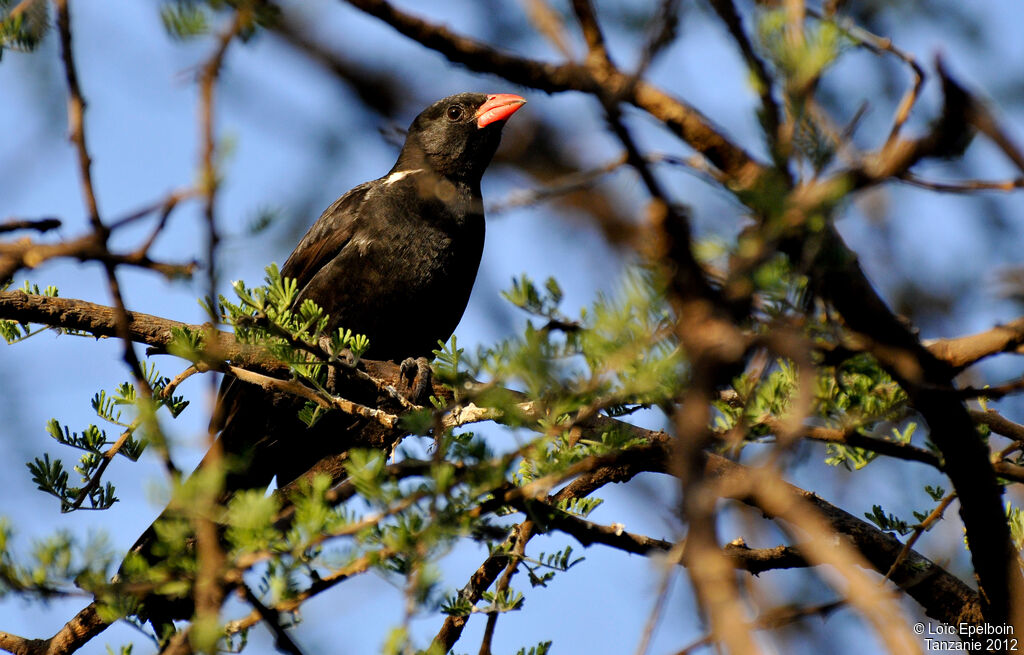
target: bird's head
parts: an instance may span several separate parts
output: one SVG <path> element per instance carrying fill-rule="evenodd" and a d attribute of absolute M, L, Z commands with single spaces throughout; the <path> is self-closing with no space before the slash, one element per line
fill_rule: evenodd
<path fill-rule="evenodd" d="M 496 94 L 462 93 L 445 98 L 434 103 L 417 116 L 411 125 L 396 169 L 410 169 L 427 167 L 442 176 L 478 184 L 499 145 L 502 129 L 506 120 L 526 102 L 524 98 L 513 94 Z"/>

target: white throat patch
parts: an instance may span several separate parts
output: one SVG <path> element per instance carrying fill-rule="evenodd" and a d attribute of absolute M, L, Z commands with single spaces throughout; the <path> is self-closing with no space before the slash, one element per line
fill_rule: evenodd
<path fill-rule="evenodd" d="M 405 170 L 397 171 L 389 175 L 384 181 L 384 185 L 391 185 L 409 175 L 421 172 L 424 169 L 414 169 L 410 170 Z"/>

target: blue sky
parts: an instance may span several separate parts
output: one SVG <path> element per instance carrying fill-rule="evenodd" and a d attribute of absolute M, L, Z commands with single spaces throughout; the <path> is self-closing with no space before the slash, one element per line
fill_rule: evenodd
<path fill-rule="evenodd" d="M 220 260 L 222 285 L 235 278 L 257 283 L 269 261 L 282 262 L 302 231 L 332 200 L 351 187 L 388 171 L 397 151 L 379 132 L 390 125 L 357 109 L 349 91 L 324 71 L 272 37 L 262 35 L 249 44 L 232 46 L 220 89 L 217 128 L 227 152 L 218 210 L 225 237 Z M 89 103 L 87 119 L 101 212 L 110 221 L 190 183 L 197 173 L 196 67 L 212 50 L 209 40 L 174 43 L 163 32 L 155 4 L 110 0 L 104 3 L 72 2 L 79 71 Z M 88 402 L 94 392 L 128 379 L 116 343 L 44 334 L 0 352 L 0 423 L 7 447 L 0 469 L 5 485 L 0 511 L 17 525 L 19 546 L 61 528 L 80 534 L 103 529 L 118 549 L 126 548 L 160 510 L 160 468 L 149 457 L 134 466 L 120 460 L 108 470 L 123 501 L 107 512 L 60 515 L 56 502 L 35 491 L 23 463 L 47 451 L 67 458 L 42 430 L 51 415 L 77 430 L 93 421 Z M 874 199 L 899 210 L 884 227 L 868 219 L 864 204 L 851 206 L 839 225 L 883 289 L 906 276 L 941 287 L 976 284 L 951 313 L 923 326 L 927 336 L 979 328 L 1016 315 L 1017 308 L 996 298 L 991 283 L 999 268 L 1013 262 L 1024 224 L 1018 202 L 1000 196 L 988 204 L 897 187 Z M 469 348 L 516 332 L 526 319 L 498 298 L 514 275 L 557 276 L 566 292 L 565 309 L 573 314 L 601 291 L 614 291 L 623 261 L 593 226 L 544 205 L 489 216 L 483 266 L 457 338 Z M 34 55 L 5 52 L 1 65 L 0 217 L 58 216 L 64 220 L 61 238 L 86 231 L 73 152 L 64 137 L 62 83 L 53 34 Z M 467 90 L 525 93 L 528 111 L 556 123 L 571 152 L 596 165 L 615 157 L 619 149 L 602 128 L 597 105 L 578 94 L 547 96 L 460 69 L 341 3 L 318 1 L 287 5 L 312 18 L 314 36 L 359 61 L 396 74 L 407 97 L 397 125 L 404 127 L 420 107 L 450 93 Z M 656 562 L 594 546 L 578 568 L 557 578 L 549 589 L 527 590 L 526 611 L 501 617 L 494 652 L 508 653 L 546 638 L 555 639 L 555 652 L 632 652 L 642 633 L 661 574 Z M 749 149 L 759 151 L 753 98 L 737 56 L 716 23 L 691 10 L 683 23 L 682 38 L 651 71 L 655 81 L 696 105 Z M 1019 4 L 978 3 L 978 20 L 990 36 L 982 49 L 929 23 L 913 25 L 895 13 L 887 20 L 895 41 L 927 62 L 938 50 L 972 87 L 1006 99 L 1002 116 L 1018 140 L 1024 133 L 1018 68 L 992 67 L 992 62 L 1024 61 L 1024 44 L 1014 33 L 1024 20 Z M 294 636 L 307 652 L 374 653 L 401 616 L 401 590 L 378 575 L 367 574 L 308 604 Z M 674 486 L 653 474 L 630 486 L 600 491 L 607 503 L 591 517 L 598 522 L 624 522 L 630 530 L 669 539 L 682 534 L 670 517 Z M 120 271 L 130 309 L 197 323 L 202 281 L 169 283 L 146 272 Z M 730 233 L 739 222 L 739 205 L 691 174 L 660 170 L 676 197 L 692 205 L 701 231 Z M 519 5 L 454 1 L 417 4 L 415 9 L 466 33 L 487 36 L 489 12 L 498 12 L 513 35 L 529 28 Z M 34 637 L 51 635 L 84 603 L 68 601 L 43 606 L 8 599 L 0 604 L 0 629 Z M 683 576 L 676 576 L 651 653 L 672 652 L 703 634 Z M 179 441 L 175 457 L 184 469 L 198 461 L 210 400 L 206 382 L 195 377 L 180 388 L 194 404 L 166 429 Z M 825 467 L 814 449 L 793 480 L 857 514 L 869 510 L 851 476 Z M 55 261 L 27 275 L 31 281 L 59 286 L 62 296 L 108 303 L 99 268 Z M 205 228 L 195 205 L 175 214 L 153 253 L 162 259 L 190 259 L 201 254 Z M 869 135 L 887 122 L 892 106 L 879 94 L 874 57 L 851 52 L 836 69 L 844 83 L 862 79 L 871 105 L 863 131 Z M 875 477 L 896 476 L 900 483 L 870 485 L 871 500 L 916 507 L 924 503 L 920 486 L 937 478 L 922 470 L 903 480 L 902 468 L 879 462 Z M 752 545 L 776 546 L 781 536 L 740 510 L 723 522 L 723 539 L 744 535 Z M 535 183 L 509 167 L 494 166 L 484 181 L 485 198 L 492 203 Z M 479 548 L 464 545 L 443 562 L 448 588 L 460 588 L 485 555 Z M 975 176 L 1010 177 L 1012 171 L 985 143 L 974 143 L 967 158 Z M 629 114 L 639 139 L 654 152 L 688 153 L 643 116 Z M 769 587 L 824 597 L 809 574 L 766 574 L 760 579 Z M 955 524 L 922 542 L 964 570 Z M 104 653 L 104 645 L 137 641 L 136 652 L 150 652 L 132 628 L 117 625 L 80 652 Z M 288 219 L 299 204 L 309 211 L 253 236 L 246 227 L 262 208 L 280 208 Z M 611 181 L 627 209 L 639 207 L 643 190 L 631 175 L 618 172 Z M 860 626 L 847 611 L 809 628 L 818 639 Z M 610 26 L 612 52 L 628 63 L 636 46 L 614 24 Z M 484 619 L 475 616 L 455 652 L 477 650 Z M 532 56 L 556 57 L 544 41 L 518 38 L 509 42 Z M 537 538 L 533 553 L 574 545 L 569 537 Z M 265 631 L 256 629 L 248 653 L 274 652 Z M 896 253 L 872 248 L 883 228 L 895 234 Z M 924 125 L 937 101 L 931 89 L 911 127 Z M 119 235 L 115 243 L 129 247 L 147 234 L 148 224 Z M 416 633 L 423 642 L 437 630 L 439 617 L 416 621 Z M 1010 223 L 1000 234 L 985 229 L 983 221 L 1001 211 Z M 167 356 L 153 359 L 166 376 L 184 367 Z M 958 174 L 946 164 L 926 168 L 938 178 Z M 515 118 L 506 132 L 505 148 L 515 149 Z M 864 633 L 858 642 L 835 646 L 865 653 Z M 993 373 L 1008 377 L 1013 369 L 996 366 Z"/>

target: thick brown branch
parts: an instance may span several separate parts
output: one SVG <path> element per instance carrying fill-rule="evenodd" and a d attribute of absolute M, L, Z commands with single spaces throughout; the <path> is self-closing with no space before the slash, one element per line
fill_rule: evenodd
<path fill-rule="evenodd" d="M 825 234 L 824 245 L 812 269 L 817 287 L 825 298 L 837 308 L 851 329 L 867 337 L 869 350 L 907 391 L 913 406 L 923 416 L 929 427 L 929 436 L 942 453 L 946 471 L 960 500 L 960 513 L 965 525 L 975 571 L 981 588 L 985 591 L 985 618 L 989 623 L 1004 624 L 1011 620 L 1011 599 L 1024 592 L 1024 588 L 1002 502 L 1002 490 L 990 463 L 987 445 L 975 435 L 974 423 L 963 403 L 950 393 L 956 369 L 923 346 L 907 325 L 892 313 L 867 279 L 856 258 L 833 227 Z M 1024 623 L 1014 616 L 1013 623 Z"/>
<path fill-rule="evenodd" d="M 905 563 L 894 572 L 893 580 L 921 603 L 929 615 L 950 623 L 977 618 L 979 604 L 977 595 L 943 570 L 912 552 Z M 75 300 L 28 295 L 21 292 L 0 293 L 0 318 L 44 323 L 111 337 L 115 331 L 115 319 L 111 308 Z M 794 492 L 811 498 L 827 518 L 835 531 L 849 536 L 877 570 L 886 572 L 903 547 L 898 540 L 804 492 L 793 487 Z M 663 458 L 650 458 L 651 451 L 628 451 L 594 468 L 580 468 L 578 477 L 562 489 L 552 500 L 583 496 L 608 483 L 628 480 L 641 470 L 659 470 L 665 466 Z M 168 345 L 171 327 L 181 327 L 187 324 L 132 312 L 130 325 L 134 339 L 161 348 Z M 218 346 L 233 362 L 249 358 L 248 365 L 273 373 L 285 371 L 284 365 L 254 353 L 248 353 L 235 343 L 231 335 L 220 333 Z M 581 424 L 587 434 L 598 434 L 611 428 L 627 430 L 653 444 L 665 444 L 669 438 L 664 433 L 645 430 L 605 417 L 595 416 Z M 474 603 L 507 564 L 499 558 L 488 560 L 471 582 L 468 594 Z M 720 457 L 708 455 L 708 473 L 743 475 L 746 468 Z M 453 643 L 462 627 L 453 618 L 438 637 L 443 643 Z M 394 381 L 398 379 L 397 366 L 374 363 L 376 374 L 394 368 Z M 89 624 L 89 613 L 74 619 L 77 626 Z M 73 634 L 76 629 L 61 634 Z"/>
<path fill-rule="evenodd" d="M 32 295 L 19 291 L 0 293 L 0 318 L 10 320 L 43 324 L 58 328 L 89 333 L 98 337 L 111 337 L 116 335 L 116 321 L 112 307 L 80 300 Z M 201 327 L 137 312 L 132 312 L 130 326 L 133 339 L 137 342 L 163 348 L 171 341 L 171 330 L 177 328 Z"/>
<path fill-rule="evenodd" d="M 924 344 L 934 356 L 948 363 L 958 372 L 985 358 L 1002 353 L 1024 353 L 1024 318 L 1019 318 L 1005 324 L 999 325 L 980 333 L 960 337 L 928 341 Z"/>
<path fill-rule="evenodd" d="M 545 503 L 530 503 L 519 501 L 512 504 L 531 517 L 534 524 L 542 527 L 543 531 L 557 530 L 572 536 L 586 548 L 594 544 L 601 544 L 633 554 L 647 555 L 653 551 L 668 552 L 676 545 L 668 541 L 628 532 L 618 525 L 605 526 L 579 518 Z M 736 568 L 756 574 L 773 569 L 805 567 L 809 564 L 797 548 L 786 546 L 764 549 L 751 549 L 741 540 L 725 545 L 723 551 Z"/>
<path fill-rule="evenodd" d="M 16 655 L 56 655 L 73 652 L 79 649 L 95 635 L 98 627 L 108 625 L 97 613 L 95 602 L 73 617 L 52 639 L 26 639 L 8 633 L 0 632 L 0 648 Z"/>
<path fill-rule="evenodd" d="M 1017 441 L 1024 442 L 1024 425 L 1016 423 L 1007 419 L 993 409 L 986 410 L 969 410 L 970 416 L 979 423 L 986 425 L 994 432 L 1003 436 Z"/>
<path fill-rule="evenodd" d="M 91 334 L 97 337 L 117 337 L 117 314 L 113 308 L 81 300 L 49 297 L 16 292 L 0 292 L 0 319 L 39 324 Z M 257 348 L 238 343 L 232 334 L 215 330 L 212 337 L 217 341 L 204 343 L 204 353 L 215 366 L 217 361 L 228 361 L 233 365 L 246 370 L 279 377 L 291 375 L 288 366 Z M 209 339 L 211 334 L 207 325 L 188 324 L 139 312 L 129 312 L 128 330 L 132 341 L 151 346 L 151 352 L 164 353 L 172 338 L 172 330 L 186 328 Z M 372 383 L 393 398 L 401 381 L 398 366 L 390 362 L 363 359 L 360 364 L 365 370 L 351 371 L 356 378 Z M 433 393 L 444 398 L 449 393 L 438 384 Z"/>
<path fill-rule="evenodd" d="M 556 65 L 501 52 L 483 43 L 455 33 L 443 26 L 425 21 L 398 9 L 383 0 L 345 0 L 350 4 L 384 21 L 401 33 L 444 55 L 450 60 L 476 71 L 495 74 L 515 83 L 548 92 L 579 91 L 619 98 L 650 113 L 727 175 L 739 187 L 748 188 L 765 173 L 765 169 L 740 147 L 730 141 L 701 113 L 681 100 L 644 81 L 637 81 L 618 71 L 608 72 L 606 77 L 597 78 L 587 66 L 571 63 Z"/>
<path fill-rule="evenodd" d="M 0 292 L 0 319 L 12 320 L 29 323 L 38 323 L 59 328 L 92 334 L 97 337 L 117 337 L 117 322 L 116 311 L 111 307 L 80 300 L 31 295 L 16 291 L 12 292 Z M 138 312 L 129 312 L 129 330 L 132 341 L 154 347 L 157 352 L 164 352 L 172 338 L 171 330 L 186 328 L 202 334 L 206 326 L 189 324 Z M 251 348 L 237 343 L 232 335 L 219 331 L 216 344 L 207 344 L 207 350 L 221 358 L 253 370 L 273 374 L 287 373 L 286 365 Z"/>
<path fill-rule="evenodd" d="M 787 485 L 790 492 L 809 501 L 819 509 L 833 530 L 851 541 L 880 575 L 894 569 L 890 576 L 893 582 L 921 604 L 928 616 L 950 624 L 962 621 L 976 623 L 981 620 L 979 595 L 957 578 L 913 550 L 909 550 L 900 564 L 893 568 L 905 546 L 898 539 L 830 504 L 807 491 Z M 626 481 L 643 470 L 663 470 L 667 461 L 645 456 L 620 459 L 579 477 L 550 499 L 552 503 L 567 498 L 583 497 L 606 483 Z M 797 548 L 783 546 L 767 549 L 749 549 L 739 540 L 724 546 L 723 552 L 736 567 L 755 574 L 768 569 L 806 566 L 806 562 Z M 508 543 L 480 566 L 460 593 L 463 598 L 475 604 L 508 564 L 507 552 L 517 543 L 514 535 Z M 705 467 L 706 475 L 715 478 L 734 476 L 741 480 L 749 477 L 749 469 L 720 456 L 708 454 Z M 448 617 L 433 643 L 450 648 L 459 639 L 467 617 Z M 584 526 L 577 531 L 592 543 L 603 543 L 613 528 Z M 650 439 L 653 444 L 661 443 L 663 456 L 667 458 L 668 450 L 664 433 L 648 431 L 634 426 L 628 426 L 635 436 Z M 656 542 L 626 537 L 628 545 L 639 550 Z M 744 495 L 737 500 L 753 503 L 754 499 Z M 577 528 L 566 523 L 570 534 Z M 666 542 L 658 542 L 658 547 L 671 546 Z M 512 493 L 509 500 L 517 500 Z"/>
<path fill-rule="evenodd" d="M 963 622 L 975 624 L 983 622 L 979 594 L 954 576 L 911 549 L 904 560 L 889 577 L 895 584 L 918 602 L 929 617 L 953 625 Z M 812 493 L 791 485 L 785 485 L 789 493 L 814 505 L 836 533 L 851 541 L 877 572 L 885 574 L 900 556 L 904 545 L 893 536 L 829 503 Z M 731 477 L 738 481 L 737 485 L 724 484 L 722 488 L 750 489 L 746 483 L 750 475 L 749 469 L 720 456 L 710 454 L 706 457 L 708 474 L 727 479 Z M 754 505 L 764 511 L 754 498 L 744 493 L 733 497 L 737 500 Z"/>

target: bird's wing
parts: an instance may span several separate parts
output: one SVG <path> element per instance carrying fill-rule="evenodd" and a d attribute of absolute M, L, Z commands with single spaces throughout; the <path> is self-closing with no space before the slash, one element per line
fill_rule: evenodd
<path fill-rule="evenodd" d="M 304 288 L 320 269 L 332 260 L 352 238 L 357 228 L 357 217 L 370 189 L 375 182 L 368 182 L 354 188 L 330 205 L 310 228 L 291 254 L 281 270 L 282 276 L 296 279 L 300 290 Z"/>
<path fill-rule="evenodd" d="M 369 191 L 374 182 L 367 182 L 354 188 L 330 205 L 310 228 L 291 254 L 281 269 L 281 276 L 296 279 L 300 291 L 310 282 L 319 270 L 333 259 L 351 240 L 357 228 L 357 217 Z M 211 419 L 210 428 L 214 431 L 221 431 L 225 429 L 244 403 L 244 390 L 248 385 L 238 382 L 234 377 L 225 377 L 221 385 L 218 402 Z M 226 435 L 225 442 L 230 442 L 237 438 L 244 443 L 246 436 Z M 226 450 L 235 444 L 225 443 Z"/>

